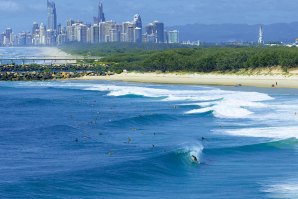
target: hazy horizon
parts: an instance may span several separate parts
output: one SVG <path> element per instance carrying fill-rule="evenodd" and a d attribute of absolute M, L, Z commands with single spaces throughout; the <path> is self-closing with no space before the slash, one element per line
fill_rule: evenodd
<path fill-rule="evenodd" d="M 104 10 L 107 20 L 113 20 L 119 22 L 127 21 L 131 20 L 134 14 L 139 13 L 142 17 L 145 24 L 154 20 L 159 20 L 163 22 L 168 26 L 182 25 L 198 23 L 201 24 L 223 24 L 227 23 L 236 24 L 261 24 L 284 23 L 289 23 L 297 21 L 298 15 L 297 9 L 298 5 L 294 0 L 279 1 L 275 0 L 264 0 L 260 2 L 256 0 L 242 0 L 241 2 L 234 0 L 215 0 L 211 5 L 210 0 L 203 0 L 199 1 L 193 0 L 182 1 L 178 0 L 166 0 L 162 1 L 153 0 L 149 1 L 143 0 L 101 0 L 104 4 Z M 14 32 L 23 31 L 30 31 L 33 22 L 46 23 L 47 12 L 46 5 L 46 0 L 0 0 L 0 17 L 4 19 L 0 23 L 0 32 L 8 27 L 13 28 Z M 97 12 L 98 0 L 54 0 L 57 8 L 58 22 L 64 25 L 69 18 L 81 20 L 85 22 L 92 22 L 93 18 Z"/>

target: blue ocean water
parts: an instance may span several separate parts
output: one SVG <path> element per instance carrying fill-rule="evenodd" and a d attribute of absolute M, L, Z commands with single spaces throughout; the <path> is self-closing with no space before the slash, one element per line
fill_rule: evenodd
<path fill-rule="evenodd" d="M 243 87 L 218 87 L 140 84 L 117 82 L 93 81 L 52 81 L 50 82 L 0 82 L 0 198 L 148 198 L 167 198 L 174 199 L 189 198 L 220 199 L 259 198 L 298 198 L 298 125 L 298 106 L 297 89 L 266 89 Z M 192 160 L 193 155 L 198 158 L 199 163 Z"/>

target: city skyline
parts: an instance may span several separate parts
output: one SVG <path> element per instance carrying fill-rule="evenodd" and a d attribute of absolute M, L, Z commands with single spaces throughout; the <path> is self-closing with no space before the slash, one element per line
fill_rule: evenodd
<path fill-rule="evenodd" d="M 128 16 L 134 15 L 136 13 L 140 13 L 144 19 L 144 23 L 149 23 L 157 18 L 165 23 L 169 26 L 197 23 L 208 24 L 237 23 L 252 24 L 267 24 L 279 22 L 293 22 L 298 16 L 296 3 L 290 0 L 286 1 L 266 0 L 260 2 L 255 0 L 244 0 L 240 2 L 233 0 L 216 0 L 211 4 L 206 0 L 197 1 L 195 0 L 189 0 L 185 2 L 174 0 L 165 0 L 161 2 L 156 0 L 147 1 L 143 0 L 130 0 L 126 1 L 118 0 L 112 0 L 108 1 L 103 1 L 107 15 L 105 17 L 117 21 L 124 21 L 129 20 Z M 39 0 L 0 0 L 0 17 L 6 18 L 0 22 L 0 28 L 4 29 L 11 26 L 11 24 L 16 24 L 16 27 L 10 27 L 18 31 L 29 31 L 28 27 L 34 22 L 47 24 L 47 17 L 42 15 L 45 10 L 44 2 Z M 67 0 L 55 0 L 56 6 L 59 7 L 59 22 L 63 23 L 69 18 L 82 20 L 91 23 L 94 16 L 96 16 L 98 0 L 79 0 L 75 1 Z"/>
<path fill-rule="evenodd" d="M 93 44 L 109 42 L 121 42 L 144 43 L 179 43 L 179 32 L 175 30 L 166 31 L 164 23 L 156 20 L 148 24 L 143 28 L 142 16 L 136 13 L 131 21 L 122 22 L 118 22 L 111 20 L 105 18 L 104 6 L 100 1 L 98 5 L 97 16 L 93 18 L 93 23 L 89 23 L 81 20 L 75 20 L 71 19 L 67 20 L 66 25 L 58 24 L 56 5 L 54 1 L 46 0 L 47 14 L 47 24 L 33 22 L 32 28 L 32 32 L 13 32 L 13 28 L 6 28 L 5 32 L 0 34 L 0 46 L 49 46 L 62 45 L 66 43 L 73 42 L 86 43 Z"/>

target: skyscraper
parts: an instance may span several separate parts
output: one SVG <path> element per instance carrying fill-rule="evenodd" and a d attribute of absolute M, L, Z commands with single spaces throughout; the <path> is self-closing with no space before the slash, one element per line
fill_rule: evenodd
<path fill-rule="evenodd" d="M 103 10 L 103 5 L 100 1 L 98 7 L 98 16 L 96 17 L 94 17 L 94 23 L 97 24 L 101 22 L 105 22 L 105 16 Z"/>
<path fill-rule="evenodd" d="M 156 43 L 164 43 L 164 23 L 156 21 L 154 21 L 153 24 L 153 30 L 155 35 Z"/>
<path fill-rule="evenodd" d="M 34 22 L 32 28 L 32 35 L 35 35 L 39 33 L 39 27 L 38 23 Z"/>
<path fill-rule="evenodd" d="M 5 32 L 5 35 L 4 44 L 8 46 L 12 44 L 12 37 L 13 33 L 12 35 L 12 29 L 11 28 L 7 28 Z"/>
<path fill-rule="evenodd" d="M 134 42 L 138 43 L 142 43 L 142 28 L 136 27 L 134 30 Z"/>
<path fill-rule="evenodd" d="M 128 27 L 132 26 L 132 23 L 128 21 L 129 22 L 123 22 L 122 25 L 122 41 L 124 42 L 128 42 L 129 41 L 128 36 Z"/>
<path fill-rule="evenodd" d="M 133 23 L 135 29 L 134 30 L 134 42 L 139 43 L 143 42 L 142 41 L 142 20 L 140 15 L 138 14 L 137 14 L 134 16 Z"/>
<path fill-rule="evenodd" d="M 96 25 L 91 26 L 91 43 L 99 43 L 99 39 L 100 31 L 99 33 L 100 29 L 98 24 L 94 24 Z"/>
<path fill-rule="evenodd" d="M 39 36 L 40 34 L 39 38 L 40 40 L 39 44 L 42 45 L 46 45 L 46 32 L 45 27 L 42 22 L 40 25 L 40 31 Z"/>
<path fill-rule="evenodd" d="M 263 27 L 261 24 L 259 28 L 259 33 L 258 44 L 262 44 L 260 45 L 264 44 L 264 40 L 263 35 L 264 37 Z"/>
<path fill-rule="evenodd" d="M 51 1 L 47 0 L 48 17 L 48 29 L 52 31 L 57 31 L 57 20 L 56 7 L 54 2 L 49 2 Z"/>
<path fill-rule="evenodd" d="M 87 31 L 88 29 L 86 25 L 84 24 L 80 24 L 76 26 L 76 31 L 77 41 L 83 43 L 87 43 Z"/>
<path fill-rule="evenodd" d="M 139 28 L 142 29 L 142 20 L 140 15 L 138 14 L 137 13 L 134 17 L 133 23 L 135 26 L 135 28 Z"/>
<path fill-rule="evenodd" d="M 168 31 L 167 35 L 168 33 L 168 43 L 179 43 L 179 31 L 178 30 L 174 30 L 172 31 Z"/>

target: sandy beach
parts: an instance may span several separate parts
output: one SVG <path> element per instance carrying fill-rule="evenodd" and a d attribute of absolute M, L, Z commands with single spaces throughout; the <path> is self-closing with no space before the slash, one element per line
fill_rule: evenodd
<path fill-rule="evenodd" d="M 170 84 L 178 84 L 201 85 L 212 85 L 235 86 L 249 86 L 271 88 L 273 87 L 278 88 L 298 88 L 298 75 L 288 75 L 288 76 L 280 74 L 272 75 L 252 75 L 214 74 L 180 74 L 168 73 L 164 74 L 154 73 L 124 73 L 108 76 L 101 76 L 91 77 L 87 76 L 79 78 L 78 80 L 100 80 L 117 81 L 138 82 L 147 83 Z"/>

